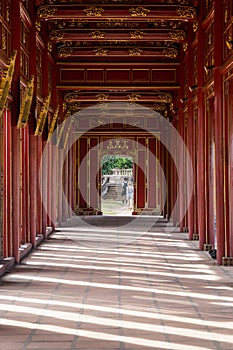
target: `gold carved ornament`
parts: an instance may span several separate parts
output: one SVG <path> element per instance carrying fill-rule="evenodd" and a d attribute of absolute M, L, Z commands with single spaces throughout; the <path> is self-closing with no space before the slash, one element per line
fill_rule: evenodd
<path fill-rule="evenodd" d="M 102 7 L 91 6 L 87 7 L 87 8 L 83 10 L 85 12 L 86 16 L 90 16 L 101 17 L 104 11 L 104 9 Z"/>
<path fill-rule="evenodd" d="M 58 105 L 56 109 L 51 122 L 49 128 L 48 136 L 47 141 L 49 141 L 52 135 L 55 128 L 56 122 L 58 117 L 59 111 L 60 106 Z"/>
<path fill-rule="evenodd" d="M 99 48 L 92 51 L 96 54 L 94 55 L 102 56 L 106 56 L 108 52 L 108 50 L 107 49 Z"/>
<path fill-rule="evenodd" d="M 131 48 L 133 49 L 129 49 L 128 52 L 130 56 L 140 56 L 143 52 L 143 50 L 138 48 Z"/>
<path fill-rule="evenodd" d="M 101 94 L 97 94 L 96 97 L 98 101 L 107 101 L 109 99 L 109 95 L 105 93 L 99 93 Z"/>
<path fill-rule="evenodd" d="M 130 7 L 129 12 L 132 17 L 146 17 L 147 15 L 150 11 L 150 10 L 144 7 L 140 6 L 135 8 L 131 8 Z"/>
<path fill-rule="evenodd" d="M 172 101 L 172 95 L 168 93 L 164 93 L 160 92 L 154 99 L 156 102 L 163 103 L 171 103 Z"/>
<path fill-rule="evenodd" d="M 180 18 L 191 19 L 195 19 L 197 14 L 195 8 L 188 6 L 180 6 L 176 9 L 176 12 L 179 16 Z"/>
<path fill-rule="evenodd" d="M 130 32 L 130 37 L 134 39 L 139 39 L 143 38 L 144 34 L 142 31 L 136 30 L 134 32 Z"/>
<path fill-rule="evenodd" d="M 49 39 L 52 40 L 59 40 L 63 39 L 65 33 L 63 32 L 65 31 L 59 30 L 52 30 L 49 35 Z"/>
<path fill-rule="evenodd" d="M 92 31 L 90 34 L 91 37 L 95 39 L 97 39 L 104 38 L 105 34 L 105 32 L 97 30 L 98 31 Z"/>
<path fill-rule="evenodd" d="M 127 96 L 130 102 L 131 101 L 136 101 L 142 96 L 136 93 L 130 93 L 132 94 L 128 94 Z"/>
<path fill-rule="evenodd" d="M 37 120 L 37 126 L 34 135 L 37 136 L 41 136 L 43 132 L 44 127 L 46 120 L 48 112 L 49 104 L 50 104 L 51 94 L 49 94 L 43 101 L 43 102 L 38 119 Z"/>
<path fill-rule="evenodd" d="M 182 30 L 173 30 L 175 31 L 170 31 L 169 34 L 172 39 L 177 40 L 184 40 L 186 37 L 186 33 Z"/>
<path fill-rule="evenodd" d="M 27 124 L 29 115 L 30 113 L 31 105 L 33 96 L 34 88 L 34 76 L 32 75 L 26 86 L 22 100 L 20 108 L 20 112 L 17 125 L 17 128 L 25 128 Z"/>
<path fill-rule="evenodd" d="M 38 11 L 37 12 L 38 17 L 41 18 L 47 18 L 54 17 L 55 13 L 57 10 L 57 8 L 56 7 L 47 5 L 48 6 L 43 6 L 39 7 Z"/>
<path fill-rule="evenodd" d="M 17 53 L 18 52 L 14 50 L 11 57 L 10 58 L 8 66 L 7 64 L 7 68 L 4 72 L 4 75 L 1 81 L 0 86 L 0 117 L 2 116 L 7 99 L 10 89 L 14 72 L 15 62 Z"/>
<path fill-rule="evenodd" d="M 166 109 L 166 104 L 164 103 L 155 103 L 153 109 L 156 111 L 165 111 Z"/>
<path fill-rule="evenodd" d="M 178 55 L 178 50 L 174 48 L 164 48 L 162 54 L 163 52 L 164 56 L 171 58 L 176 58 Z"/>
<path fill-rule="evenodd" d="M 66 57 L 70 56 L 73 52 L 73 49 L 70 47 L 63 47 L 59 49 L 58 52 L 59 57 Z"/>

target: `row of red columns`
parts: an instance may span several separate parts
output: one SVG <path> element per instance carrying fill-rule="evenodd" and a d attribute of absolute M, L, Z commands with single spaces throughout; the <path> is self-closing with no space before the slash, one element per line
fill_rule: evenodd
<path fill-rule="evenodd" d="M 187 228 L 189 233 L 189 239 L 195 239 L 199 238 L 199 250 L 217 249 L 217 263 L 222 265 L 222 258 L 231 256 L 233 249 L 232 239 L 233 233 L 229 234 L 229 203 L 225 202 L 228 195 L 227 191 L 228 171 L 226 166 L 228 153 L 233 150 L 224 151 L 228 146 L 225 142 L 225 133 L 228 127 L 227 120 L 224 116 L 224 112 L 223 103 L 224 99 L 223 82 L 223 75 L 221 69 L 223 62 L 223 8 L 221 0 L 215 0 L 214 5 L 214 62 L 215 66 L 213 75 L 214 81 L 214 89 L 213 98 L 207 101 L 208 87 L 205 87 L 204 74 L 204 58 L 205 32 L 203 27 L 204 9 L 204 4 L 201 5 L 198 19 L 199 23 L 197 37 L 198 42 L 197 49 L 197 89 L 194 94 L 186 88 L 193 85 L 194 62 L 193 61 L 193 49 L 190 44 L 184 62 L 183 78 L 184 84 L 181 88 L 180 97 L 187 94 L 187 100 L 185 104 L 180 103 L 178 121 L 172 122 L 180 134 L 187 147 L 192 161 L 194 181 L 194 190 L 192 194 L 190 203 L 187 209 L 187 215 L 183 216 L 183 209 L 187 199 L 186 195 L 191 187 L 189 183 L 191 178 L 189 172 L 186 167 L 185 159 L 180 159 L 178 170 L 173 163 L 172 169 L 173 175 L 171 197 L 168 202 L 172 203 L 177 194 L 177 181 L 175 176 L 176 170 L 182 182 L 187 177 L 187 188 L 184 187 L 183 194 L 179 199 L 179 208 L 180 214 L 174 214 L 173 221 L 175 226 L 178 220 L 181 233 Z M 215 236 L 214 207 L 216 207 L 216 238 Z M 195 108 L 197 108 L 197 120 L 195 120 Z M 187 113 L 187 125 L 185 125 L 185 113 Z M 215 162 L 213 165 L 213 152 L 215 155 Z M 167 172 L 170 171 L 169 164 L 167 164 Z M 187 69 L 187 75 L 185 78 L 185 69 Z"/>
<path fill-rule="evenodd" d="M 34 76 L 34 92 L 28 124 L 24 129 L 17 128 L 20 109 L 20 88 L 21 80 L 20 57 L 20 16 L 13 16 L 12 21 L 12 49 L 17 51 L 14 72 L 11 89 L 13 100 L 8 102 L 11 108 L 6 107 L 3 118 L 4 123 L 3 127 L 4 135 L 2 135 L 4 153 L 1 158 L 3 162 L 4 194 L 4 203 L 2 212 L 4 219 L 2 224 L 3 230 L 3 250 L 0 258 L 13 257 L 17 263 L 21 258 L 22 246 L 36 247 L 40 238 L 46 238 L 50 228 L 55 229 L 57 223 L 65 220 L 72 215 L 73 197 L 73 183 L 75 175 L 71 168 L 75 157 L 72 147 L 63 163 L 59 163 L 60 153 L 65 150 L 59 150 L 54 142 L 47 142 L 49 119 L 41 136 L 35 136 L 36 122 L 35 116 L 37 104 L 36 96 L 37 92 L 37 50 L 36 31 L 34 26 L 30 32 L 30 53 L 29 74 Z M 43 54 L 43 75 L 42 86 L 43 96 L 47 97 L 49 91 L 48 72 L 49 54 L 45 43 Z M 20 0 L 15 0 L 12 4 L 15 13 L 20 13 Z M 56 104 L 56 89 L 53 85 L 52 102 L 55 110 Z M 63 187 L 59 187 L 59 176 L 64 176 L 66 180 Z M 62 201 L 63 190 L 70 207 Z M 34 24 L 34 9 L 31 3 L 31 9 L 30 14 Z M 46 159 L 41 166 L 42 154 Z M 43 177 L 40 186 L 40 175 Z"/>

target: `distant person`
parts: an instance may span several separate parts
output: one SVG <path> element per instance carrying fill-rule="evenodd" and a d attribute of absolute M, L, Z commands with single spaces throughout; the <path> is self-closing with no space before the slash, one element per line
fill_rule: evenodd
<path fill-rule="evenodd" d="M 122 184 L 122 193 L 121 191 L 122 199 L 122 203 L 127 203 L 127 197 L 126 199 L 127 189 L 128 183 L 127 178 L 124 178 L 124 180 Z"/>
<path fill-rule="evenodd" d="M 133 182 L 129 182 L 128 186 L 127 187 L 126 194 L 128 206 L 129 209 L 133 209 L 133 205 L 134 191 L 134 187 L 132 183 Z"/>

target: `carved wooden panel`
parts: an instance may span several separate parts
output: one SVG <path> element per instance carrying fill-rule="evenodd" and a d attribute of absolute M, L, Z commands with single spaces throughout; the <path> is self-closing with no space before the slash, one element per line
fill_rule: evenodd
<path fill-rule="evenodd" d="M 111 65 L 111 68 L 109 68 L 105 65 L 99 65 L 92 68 L 92 66 L 86 67 L 74 65 L 69 67 L 60 67 L 59 71 L 60 81 L 61 84 L 80 84 L 95 85 L 95 83 L 99 83 L 111 85 L 116 84 L 135 84 L 139 85 L 144 84 L 165 84 L 163 83 L 176 84 L 177 82 L 177 68 L 170 68 L 167 66 L 162 66 L 159 68 L 153 68 L 153 66 L 144 67 L 137 67 L 133 66 L 128 68 L 128 65 Z"/>

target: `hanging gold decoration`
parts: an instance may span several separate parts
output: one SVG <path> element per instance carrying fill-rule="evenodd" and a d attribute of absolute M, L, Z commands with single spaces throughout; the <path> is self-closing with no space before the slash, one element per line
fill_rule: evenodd
<path fill-rule="evenodd" d="M 49 104 L 50 104 L 51 94 L 50 94 L 44 99 L 39 116 L 37 120 L 37 125 L 36 130 L 34 134 L 36 136 L 41 136 L 43 132 L 44 127 L 48 112 Z"/>
<path fill-rule="evenodd" d="M 4 71 L 4 75 L 1 81 L 0 86 L 0 117 L 2 116 L 3 112 L 7 99 L 10 89 L 14 72 L 15 63 L 17 52 L 18 51 L 13 51 L 13 53 L 10 59 L 9 65 L 7 65 L 7 69 Z"/>
<path fill-rule="evenodd" d="M 58 118 L 59 110 L 60 106 L 58 105 L 53 116 L 52 120 L 50 124 L 48 135 L 47 141 L 49 141 L 53 133 L 57 119 Z"/>
<path fill-rule="evenodd" d="M 17 128 L 25 128 L 27 124 L 29 115 L 30 113 L 31 105 L 33 96 L 34 88 L 34 76 L 32 75 L 26 86 L 21 104 L 20 108 L 20 112 L 17 125 Z"/>

